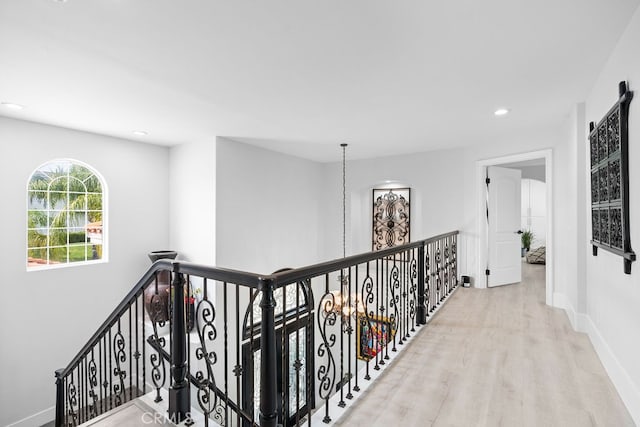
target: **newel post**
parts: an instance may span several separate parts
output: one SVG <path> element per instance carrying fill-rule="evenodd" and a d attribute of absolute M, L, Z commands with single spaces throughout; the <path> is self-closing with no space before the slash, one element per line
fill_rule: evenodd
<path fill-rule="evenodd" d="M 418 282 L 417 286 L 418 298 L 416 315 L 417 317 L 417 324 L 419 325 L 426 324 L 426 311 L 425 280 L 425 253 L 424 242 L 422 242 L 421 246 L 418 247 L 418 255 L 419 259 L 418 266 Z"/>
<path fill-rule="evenodd" d="M 62 427 L 64 424 L 64 381 L 62 375 L 64 369 L 60 369 L 55 371 L 56 384 L 56 395 L 55 418 L 55 427 Z"/>
<path fill-rule="evenodd" d="M 274 297 L 273 280 L 269 279 L 261 279 L 260 286 L 260 290 L 262 294 L 260 305 L 262 313 L 260 347 L 261 354 L 260 375 L 260 412 L 259 419 L 261 427 L 276 427 L 277 423 L 277 367 L 276 344 L 275 321 L 275 309 L 276 303 Z"/>
<path fill-rule="evenodd" d="M 186 329 L 184 290 L 185 281 L 182 273 L 179 272 L 179 263 L 174 263 L 173 295 L 172 308 L 172 321 L 173 325 L 172 334 L 172 349 L 171 372 L 172 382 L 169 392 L 169 407 L 168 414 L 172 422 L 177 424 L 189 417 L 190 413 L 190 399 L 189 384 L 187 380 L 187 366 L 186 362 L 187 358 Z"/>

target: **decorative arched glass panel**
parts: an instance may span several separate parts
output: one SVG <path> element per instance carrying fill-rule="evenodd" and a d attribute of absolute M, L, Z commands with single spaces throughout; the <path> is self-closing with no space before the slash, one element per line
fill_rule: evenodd
<path fill-rule="evenodd" d="M 278 414 L 278 423 L 284 425 L 294 425 L 296 417 L 303 417 L 309 409 L 314 407 L 314 394 L 306 391 L 314 389 L 313 368 L 314 323 L 313 318 L 313 297 L 309 280 L 287 285 L 274 290 L 275 310 L 275 328 L 276 342 L 281 343 L 277 348 L 277 359 L 282 361 L 277 377 L 279 394 L 278 399 L 282 401 L 282 390 L 289 388 L 289 400 L 283 403 L 285 409 Z M 243 329 L 243 371 L 249 373 L 243 376 L 243 409 L 253 414 L 256 420 L 259 416 L 261 355 L 260 350 L 260 326 L 263 317 L 260 305 L 262 296 L 260 291 L 255 291 L 245 313 Z"/>
<path fill-rule="evenodd" d="M 104 182 L 98 173 L 89 166 L 77 161 L 66 159 L 58 159 L 46 163 L 33 172 L 29 180 L 27 191 L 27 270 L 49 267 L 58 267 L 74 264 L 106 261 L 105 220 L 105 197 L 106 191 Z"/>

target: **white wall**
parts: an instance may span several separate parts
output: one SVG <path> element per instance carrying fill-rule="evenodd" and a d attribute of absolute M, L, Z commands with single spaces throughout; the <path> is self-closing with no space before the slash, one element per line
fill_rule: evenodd
<path fill-rule="evenodd" d="M 0 308 L 0 341 L 2 345 L 0 360 L 0 425 L 7 425 L 42 411 L 41 415 L 27 420 L 23 425 L 39 425 L 53 419 L 52 407 L 55 402 L 54 370 L 65 367 L 151 264 L 146 255 L 151 250 L 166 248 L 168 241 L 168 204 L 167 187 L 168 150 L 160 147 L 0 117 L 0 151 L 3 162 L 0 172 L 3 199 L 1 211 L 3 228 L 0 250 L 2 269 Z M 51 159 L 61 157 L 77 159 L 89 164 L 103 175 L 109 190 L 108 208 L 110 249 L 108 263 L 26 272 L 26 185 L 31 173 L 41 164 Z"/>
<path fill-rule="evenodd" d="M 405 187 L 411 188 L 410 226 L 411 242 L 451 231 L 461 229 L 462 223 L 464 202 L 462 198 L 463 186 L 463 175 L 459 165 L 464 152 L 460 150 L 444 150 L 381 158 L 360 160 L 348 160 L 348 147 L 347 150 L 347 255 L 371 251 L 372 243 L 372 188 Z M 341 217 L 342 213 L 342 164 L 338 162 L 325 165 L 326 207 L 323 227 L 330 238 L 325 240 L 323 252 L 326 259 L 333 259 L 342 256 Z"/>
<path fill-rule="evenodd" d="M 600 249 L 596 258 L 589 251 L 586 257 L 586 314 L 582 317 L 581 327 L 587 330 L 608 372 L 636 422 L 640 424 L 640 340 L 640 262 L 633 263 L 631 275 L 623 274 L 623 259 Z M 598 122 L 618 98 L 618 81 L 626 80 L 636 96 L 631 102 L 629 116 L 629 146 L 630 214 L 631 242 L 637 252 L 640 245 L 640 171 L 640 94 L 640 57 L 637 52 L 640 41 L 640 10 L 638 10 L 611 55 L 586 101 L 586 120 Z M 587 183 L 584 190 L 584 202 L 581 208 L 586 214 L 585 230 L 587 237 L 582 244 L 588 246 L 587 239 L 591 237 L 590 184 L 587 166 L 583 166 L 581 180 Z M 588 152 L 585 152 L 580 161 L 587 165 Z"/>
<path fill-rule="evenodd" d="M 322 233 L 319 227 L 321 217 L 326 211 L 322 203 L 323 191 L 322 164 L 236 142 L 218 137 L 216 162 L 216 266 L 266 274 L 281 268 L 290 267 L 294 268 L 316 263 L 322 260 L 319 253 L 319 243 Z"/>
<path fill-rule="evenodd" d="M 522 174 L 522 179 L 532 179 L 537 180 L 543 182 L 545 181 L 545 165 L 536 165 L 534 166 L 522 166 L 515 168 L 521 170 Z M 507 166 L 510 167 L 512 166 Z"/>
<path fill-rule="evenodd" d="M 215 140 L 180 145 L 170 148 L 169 186 L 171 195 L 170 210 L 170 249 L 175 250 L 179 253 L 178 258 L 206 265 L 215 265 L 215 246 L 216 238 L 215 231 L 216 219 L 215 214 L 216 186 L 216 157 Z"/>

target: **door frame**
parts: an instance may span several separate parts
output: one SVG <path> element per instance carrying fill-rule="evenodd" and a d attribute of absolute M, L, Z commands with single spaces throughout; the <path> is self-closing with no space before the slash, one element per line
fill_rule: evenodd
<path fill-rule="evenodd" d="M 486 219 L 486 172 L 488 166 L 498 166 L 508 163 L 544 158 L 545 162 L 546 206 L 547 223 L 546 242 L 546 254 L 545 301 L 547 305 L 553 306 L 553 291 L 554 287 L 553 278 L 554 267 L 553 258 L 554 247 L 553 218 L 553 199 L 552 148 L 480 160 L 476 161 L 477 207 L 477 219 L 478 241 L 477 254 L 478 264 L 477 277 L 480 279 L 475 281 L 475 288 L 487 288 L 485 271 L 487 267 L 488 231 Z"/>

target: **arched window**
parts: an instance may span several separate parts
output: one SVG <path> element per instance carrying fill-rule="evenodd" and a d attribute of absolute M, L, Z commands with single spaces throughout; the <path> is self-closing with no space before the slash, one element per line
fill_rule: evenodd
<path fill-rule="evenodd" d="M 27 195 L 27 264 L 28 270 L 106 261 L 105 205 L 106 191 L 105 184 L 99 173 L 89 166 L 78 161 L 66 159 L 58 159 L 47 162 L 34 171 L 28 182 Z"/>

